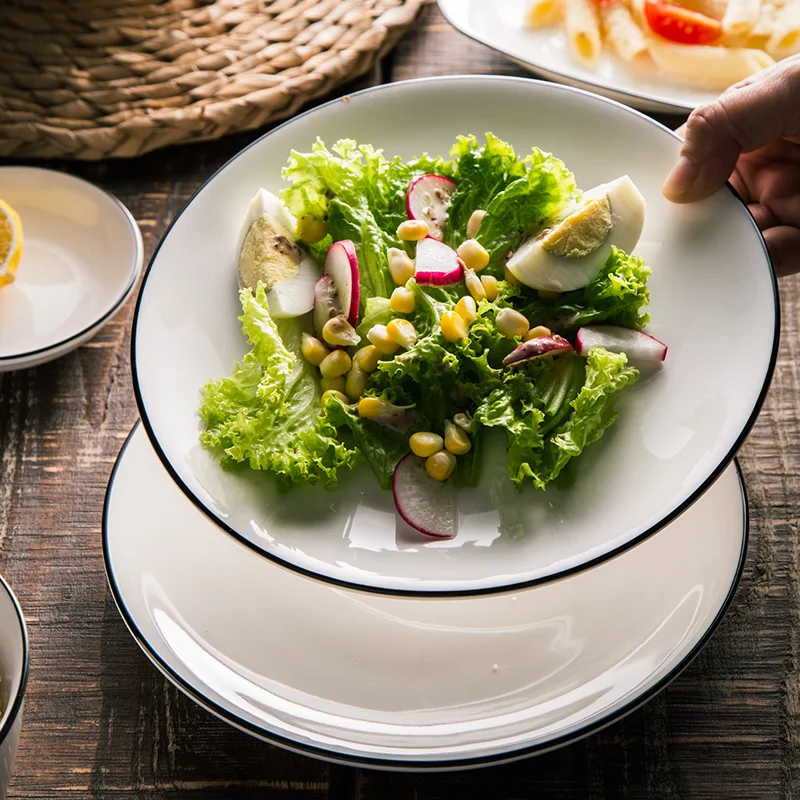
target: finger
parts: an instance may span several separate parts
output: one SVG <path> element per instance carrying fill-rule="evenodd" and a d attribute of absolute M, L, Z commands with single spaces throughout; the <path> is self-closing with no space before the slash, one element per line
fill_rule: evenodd
<path fill-rule="evenodd" d="M 687 121 L 681 157 L 667 178 L 663 190 L 666 197 L 675 202 L 690 202 L 707 196 L 721 187 L 729 178 L 741 153 L 748 153 L 783 137 L 800 135 L 800 105 L 797 101 L 797 95 L 800 90 L 800 59 L 795 57 L 783 61 L 764 71 L 758 81 L 726 91 L 715 101 L 694 110 Z"/>
<path fill-rule="evenodd" d="M 765 230 L 763 235 L 773 263 L 777 276 L 781 277 L 800 272 L 800 229 L 788 226 L 777 226 Z"/>

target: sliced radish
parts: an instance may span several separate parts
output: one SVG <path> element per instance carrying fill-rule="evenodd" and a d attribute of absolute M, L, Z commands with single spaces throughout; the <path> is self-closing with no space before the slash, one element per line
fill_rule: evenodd
<path fill-rule="evenodd" d="M 323 273 L 330 276 L 337 293 L 344 314 L 353 327 L 357 327 L 360 298 L 360 286 L 358 261 L 354 244 L 349 240 L 343 240 L 333 243 L 326 254 L 323 269 Z"/>
<path fill-rule="evenodd" d="M 456 535 L 458 528 L 457 490 L 451 484 L 434 480 L 425 472 L 425 460 L 409 453 L 399 461 L 393 472 L 392 488 L 395 507 L 401 519 L 415 530 L 427 536 L 440 539 L 449 539 Z"/>
<path fill-rule="evenodd" d="M 575 350 L 569 341 L 556 334 L 531 339 L 524 342 L 503 359 L 504 366 L 512 366 L 538 357 L 551 356 Z"/>
<path fill-rule="evenodd" d="M 330 319 L 342 315 L 342 311 L 340 301 L 332 279 L 329 275 L 324 275 L 315 282 L 314 291 L 313 324 L 318 337 L 322 335 L 322 330 L 325 324 Z"/>
<path fill-rule="evenodd" d="M 448 209 L 452 195 L 458 185 L 452 179 L 436 174 L 427 174 L 416 178 L 411 181 L 407 190 L 406 203 L 407 212 L 410 219 L 424 221 L 428 224 L 430 237 L 440 241 L 443 237 L 443 231 Z"/>
<path fill-rule="evenodd" d="M 666 358 L 668 348 L 663 342 L 641 331 L 612 325 L 593 325 L 580 327 L 576 338 L 578 355 L 586 356 L 592 347 L 599 346 L 616 353 L 624 353 L 631 362 L 663 362 Z"/>
<path fill-rule="evenodd" d="M 456 251 L 447 245 L 435 239 L 427 238 L 418 242 L 416 248 L 416 268 L 415 277 L 418 284 L 435 285 L 447 285 L 459 282 L 463 279 L 463 266 L 457 255 Z"/>

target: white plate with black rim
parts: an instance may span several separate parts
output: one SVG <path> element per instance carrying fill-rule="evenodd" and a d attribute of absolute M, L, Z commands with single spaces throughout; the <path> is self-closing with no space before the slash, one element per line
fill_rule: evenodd
<path fill-rule="evenodd" d="M 747 210 L 729 187 L 693 206 L 673 206 L 661 196 L 661 183 L 678 156 L 680 142 L 671 131 L 636 111 L 580 90 L 526 79 L 484 76 L 455 76 L 387 85 L 328 103 L 273 130 L 240 153 L 205 183 L 173 222 L 147 270 L 135 313 L 132 352 L 134 386 L 144 429 L 179 488 L 223 530 L 271 560 L 339 584 L 386 592 L 463 594 L 497 591 L 559 578 L 602 561 L 644 540 L 686 510 L 719 476 L 741 445 L 763 401 L 774 366 L 778 339 L 778 292 L 763 238 Z M 259 473 L 223 471 L 216 457 L 200 446 L 199 392 L 206 380 L 227 375 L 246 350 L 239 321 L 234 241 L 250 200 L 261 186 L 277 193 L 282 187 L 281 170 L 291 149 L 309 148 L 318 135 L 330 144 L 345 136 L 386 149 L 388 155 L 446 154 L 458 135 L 491 130 L 523 153 L 535 145 L 562 157 L 584 189 L 628 173 L 647 200 L 647 218 L 638 250 L 652 267 L 650 332 L 670 346 L 667 363 L 626 393 L 619 405 L 620 419 L 601 441 L 582 454 L 578 474 L 570 490 L 514 494 L 511 499 L 525 533 L 516 539 L 504 534 L 487 485 L 461 493 L 458 536 L 448 541 L 409 542 L 397 534 L 391 494 L 381 490 L 365 467 L 344 478 L 335 493 L 308 487 L 283 495 Z M 408 124 L 410 109 L 425 109 L 425 125 Z"/>
<path fill-rule="evenodd" d="M 23 250 L 15 282 L 0 289 L 0 372 L 23 369 L 45 363 L 64 355 L 90 339 L 118 312 L 134 289 L 143 264 L 143 247 L 141 233 L 131 214 L 116 197 L 84 180 L 59 171 L 25 166 L 0 167 L 0 197 L 12 206 L 20 216 L 23 234 Z"/>
<path fill-rule="evenodd" d="M 738 470 L 732 464 L 694 506 L 655 537 L 609 561 L 573 576 L 517 591 L 457 598 L 395 596 L 359 591 L 308 578 L 262 557 L 231 537 L 226 537 L 190 503 L 162 468 L 142 429 L 137 427 L 128 440 L 114 470 L 106 498 L 103 539 L 105 563 L 112 594 L 131 633 L 148 657 L 176 686 L 210 712 L 258 738 L 305 754 L 350 764 L 392 769 L 443 770 L 494 764 L 542 752 L 573 741 L 615 721 L 656 694 L 692 660 L 719 624 L 740 578 L 747 542 L 747 506 Z"/>

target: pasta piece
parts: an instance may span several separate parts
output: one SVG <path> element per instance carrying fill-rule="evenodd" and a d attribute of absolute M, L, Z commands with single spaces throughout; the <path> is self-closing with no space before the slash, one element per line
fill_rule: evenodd
<path fill-rule="evenodd" d="M 728 4 L 727 0 L 683 0 L 679 4 L 690 10 L 703 14 L 717 20 L 723 20 Z"/>
<path fill-rule="evenodd" d="M 564 19 L 567 38 L 573 51 L 583 61 L 592 63 L 596 61 L 601 49 L 601 39 L 599 21 L 595 4 L 590 0 L 564 0 Z"/>
<path fill-rule="evenodd" d="M 743 36 L 749 33 L 759 20 L 760 12 L 760 0 L 728 0 L 728 4 L 722 19 L 722 28 L 724 33 L 735 36 Z"/>
<path fill-rule="evenodd" d="M 530 27 L 534 28 L 551 26 L 558 23 L 562 20 L 564 11 L 563 4 L 563 0 L 532 0 L 528 7 L 526 18 L 526 24 Z"/>
<path fill-rule="evenodd" d="M 647 44 L 644 33 L 633 17 L 630 11 L 621 0 L 614 0 L 600 5 L 600 14 L 604 32 L 607 39 L 619 55 L 626 61 L 632 61 L 647 50 Z"/>
<path fill-rule="evenodd" d="M 780 59 L 800 52 L 800 5 L 787 5 L 776 14 L 771 34 L 765 45 L 765 49 L 773 58 Z"/>

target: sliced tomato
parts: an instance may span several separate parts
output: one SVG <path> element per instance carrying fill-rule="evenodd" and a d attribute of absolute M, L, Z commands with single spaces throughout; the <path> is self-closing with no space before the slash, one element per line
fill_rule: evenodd
<path fill-rule="evenodd" d="M 662 0 L 645 0 L 645 17 L 651 29 L 660 36 L 670 41 L 684 44 L 701 45 L 711 44 L 721 37 L 722 30 L 720 21 L 705 15 Z"/>

